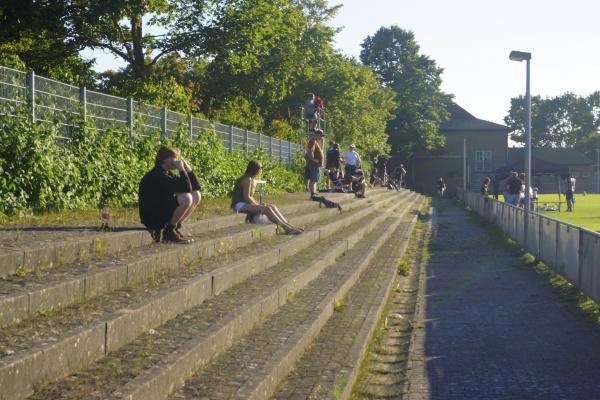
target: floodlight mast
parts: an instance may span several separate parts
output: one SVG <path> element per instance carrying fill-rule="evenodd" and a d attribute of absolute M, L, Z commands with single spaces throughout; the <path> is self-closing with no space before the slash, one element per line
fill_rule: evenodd
<path fill-rule="evenodd" d="M 526 61 L 526 130 L 526 146 L 525 169 L 526 178 L 525 191 L 525 210 L 529 211 L 531 208 L 531 195 L 530 197 L 531 183 L 531 110 L 530 79 L 530 66 L 531 54 L 532 53 L 512 50 L 509 56 L 510 60 L 519 62 Z"/>

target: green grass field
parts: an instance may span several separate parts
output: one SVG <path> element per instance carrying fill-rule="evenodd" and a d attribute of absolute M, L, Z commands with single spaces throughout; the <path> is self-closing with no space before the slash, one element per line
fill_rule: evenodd
<path fill-rule="evenodd" d="M 575 225 L 581 226 L 594 231 L 600 231 L 600 195 L 596 194 L 592 194 L 584 195 L 580 193 L 575 193 L 575 201 L 574 212 L 566 212 L 566 203 L 562 205 L 561 212 L 555 211 L 550 211 L 543 213 L 543 214 L 553 218 L 566 221 Z M 539 196 L 540 198 L 539 203 L 543 203 L 545 201 L 558 201 L 558 194 L 544 194 Z M 561 201 L 565 201 L 564 195 L 561 195 Z"/>

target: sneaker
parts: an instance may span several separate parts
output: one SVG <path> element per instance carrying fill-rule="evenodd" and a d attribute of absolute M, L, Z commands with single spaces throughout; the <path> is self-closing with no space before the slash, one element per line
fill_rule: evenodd
<path fill-rule="evenodd" d="M 163 242 L 167 242 L 181 244 L 188 244 L 192 242 L 189 240 L 183 239 L 178 236 L 174 228 L 170 228 L 168 227 L 164 229 L 162 240 Z"/>
<path fill-rule="evenodd" d="M 184 237 L 184 235 L 181 230 L 181 224 L 177 224 L 177 225 L 174 229 L 175 234 L 181 239 L 185 238 Z"/>
<path fill-rule="evenodd" d="M 160 243 L 162 240 L 162 229 L 155 229 L 153 230 L 149 230 L 149 232 L 152 238 L 153 242 L 158 243 Z"/>

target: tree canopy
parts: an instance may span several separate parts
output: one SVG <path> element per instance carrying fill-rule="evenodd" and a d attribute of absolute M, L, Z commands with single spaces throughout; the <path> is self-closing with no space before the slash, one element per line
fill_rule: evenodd
<path fill-rule="evenodd" d="M 600 90 L 584 97 L 568 92 L 556 97 L 550 97 L 532 96 L 532 146 L 539 147 L 576 148 L 585 152 L 589 147 L 594 148 L 600 146 Z M 508 114 L 504 119 L 505 123 L 516 131 L 510 137 L 517 142 L 525 143 L 525 102 L 523 96 L 511 99 L 511 106 Z"/>
<path fill-rule="evenodd" d="M 41 74 L 77 85 L 86 85 L 121 96 L 131 96 L 148 103 L 221 121 L 289 140 L 297 140 L 306 127 L 300 116 L 300 109 L 308 92 L 314 92 L 325 100 L 329 138 L 344 144 L 357 143 L 368 157 L 390 153 L 407 155 L 418 149 L 433 149 L 441 145 L 443 139 L 436 130 L 451 97 L 440 90 L 442 71 L 431 58 L 421 54 L 413 33 L 397 27 L 383 28 L 365 40 L 360 62 L 337 51 L 334 46 L 335 27 L 331 27 L 331 20 L 341 6 L 330 6 L 328 0 L 111 0 L 99 2 L 84 0 L 28 1 L 7 0 L 0 5 L 0 64 L 21 68 L 30 68 Z M 124 68 L 96 73 L 92 69 L 94 62 L 80 56 L 83 49 L 103 50 L 124 61 Z"/>
<path fill-rule="evenodd" d="M 363 63 L 371 68 L 379 77 L 382 85 L 395 93 L 395 100 L 398 106 L 387 126 L 387 131 L 394 156 L 406 157 L 420 150 L 435 150 L 444 144 L 443 136 L 438 132 L 439 125 L 447 116 L 447 109 L 452 97 L 441 90 L 442 74 L 443 70 L 437 66 L 436 62 L 427 56 L 420 53 L 420 48 L 413 33 L 396 26 L 381 28 L 373 35 L 366 38 L 363 43 L 360 58 Z"/>

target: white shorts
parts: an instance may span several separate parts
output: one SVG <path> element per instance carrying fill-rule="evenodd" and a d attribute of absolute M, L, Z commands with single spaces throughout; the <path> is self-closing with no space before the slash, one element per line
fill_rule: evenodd
<path fill-rule="evenodd" d="M 248 203 L 242 202 L 237 202 L 234 206 L 233 208 L 237 214 L 238 213 L 242 211 L 240 210 Z"/>

